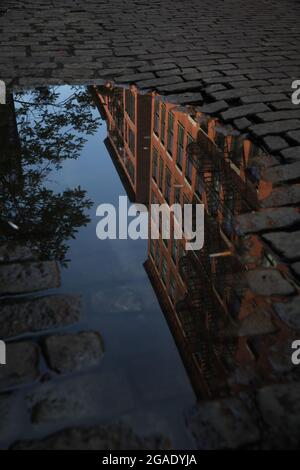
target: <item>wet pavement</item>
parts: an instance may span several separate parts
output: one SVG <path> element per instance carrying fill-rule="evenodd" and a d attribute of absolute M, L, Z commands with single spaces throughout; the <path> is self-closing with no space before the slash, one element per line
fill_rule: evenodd
<path fill-rule="evenodd" d="M 119 1 L 73 0 L 64 5 L 57 0 L 47 0 L 22 2 L 13 0 L 5 0 L 1 10 L 0 27 L 2 79 L 23 86 L 36 86 L 63 83 L 81 83 L 85 80 L 100 79 L 113 80 L 121 84 L 134 83 L 141 89 L 155 89 L 160 93 L 180 95 L 180 102 L 210 103 L 210 114 L 222 114 L 222 119 L 231 121 L 239 129 L 250 129 L 255 137 L 265 139 L 271 151 L 280 151 L 299 144 L 299 139 L 289 135 L 292 125 L 284 127 L 285 120 L 292 120 L 294 129 L 299 129 L 299 110 L 291 106 L 292 81 L 299 78 L 300 67 L 298 50 L 300 6 L 296 0 L 273 0 L 269 2 L 236 0 L 207 2 L 189 1 L 188 9 L 182 2 L 154 1 L 150 3 L 134 0 L 125 4 Z M 281 135 L 280 144 L 267 136 Z M 266 122 L 264 130 L 255 125 Z"/>
<path fill-rule="evenodd" d="M 285 165 L 283 172 L 299 175 L 300 112 L 299 106 L 292 103 L 293 81 L 299 79 L 300 71 L 298 46 L 300 9 L 299 2 L 295 0 L 277 0 L 267 1 L 217 0 L 211 3 L 190 0 L 188 9 L 182 2 L 157 0 L 150 3 L 139 0 L 134 0 L 125 4 L 119 1 L 73 0 L 64 5 L 56 0 L 27 1 L 5 0 L 0 11 L 1 77 L 5 82 L 25 87 L 46 85 L 94 83 L 104 83 L 108 80 L 118 84 L 136 84 L 140 90 L 154 90 L 169 96 L 171 102 L 184 104 L 191 103 L 196 104 L 206 113 L 232 125 L 236 130 L 246 133 L 257 143 L 264 146 L 276 158 L 280 165 Z"/>
<path fill-rule="evenodd" d="M 299 304 L 299 187 L 295 161 L 283 167 L 268 151 L 229 125 L 204 113 L 196 105 L 185 108 L 153 93 L 141 95 L 135 87 L 128 88 L 95 85 L 8 90 L 8 105 L 1 107 L 1 244 L 0 251 L 1 305 L 0 336 L 6 341 L 8 364 L 0 369 L 0 407 L 4 417 L 0 427 L 1 445 L 19 448 L 144 448 L 225 448 L 294 447 L 298 446 L 299 401 L 298 368 L 291 362 L 292 342 L 297 339 Z M 129 201 L 147 205 L 155 203 L 205 204 L 205 241 L 202 250 L 188 251 L 184 240 L 164 239 L 161 232 L 158 240 L 99 240 L 96 235 L 98 204 L 109 203 L 118 206 L 120 196 L 128 196 Z M 179 223 L 172 216 L 172 227 Z"/>
<path fill-rule="evenodd" d="M 126 194 L 106 147 L 107 129 L 97 109 L 90 106 L 92 99 L 84 87 L 73 90 L 69 87 L 55 88 L 52 95 L 44 91 L 14 95 L 18 132 L 14 135 L 20 140 L 21 150 L 13 165 L 10 160 L 8 172 L 2 167 L 2 242 L 9 240 L 9 244 L 2 245 L 3 259 L 0 270 L 2 284 L 1 338 L 8 340 L 7 355 L 8 364 L 1 369 L 0 384 L 3 401 L 18 401 L 23 414 L 16 421 L 10 413 L 1 425 L 1 441 L 40 437 L 66 427 L 119 422 L 141 434 L 164 435 L 179 448 L 191 446 L 184 419 L 186 414 L 196 403 L 195 395 L 143 265 L 147 257 L 147 240 L 99 240 L 96 236 L 96 207 L 103 202 L 117 204 L 119 196 Z M 128 445 L 136 439 L 124 428 Z M 8 145 L 10 158 L 16 143 L 14 139 Z M 65 130 L 70 139 L 61 144 Z M 17 178 L 10 181 L 14 169 Z M 11 221 L 18 230 L 11 227 Z"/>

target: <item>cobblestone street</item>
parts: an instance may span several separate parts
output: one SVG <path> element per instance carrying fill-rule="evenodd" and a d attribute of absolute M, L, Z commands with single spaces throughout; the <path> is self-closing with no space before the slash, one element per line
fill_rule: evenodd
<path fill-rule="evenodd" d="M 154 89 L 163 94 L 181 94 L 176 99 L 182 102 L 212 103 L 203 109 L 210 114 L 221 114 L 222 120 L 232 122 L 241 130 L 250 130 L 254 137 L 264 141 L 270 151 L 281 152 L 281 156 L 288 161 L 298 153 L 299 147 L 291 152 L 288 147 L 300 145 L 300 109 L 291 104 L 291 85 L 293 80 L 300 77 L 299 32 L 300 4 L 293 0 L 244 1 L 234 0 L 217 0 L 210 4 L 193 0 L 187 2 L 154 0 L 150 3 L 136 0 L 130 2 L 94 0 L 83 1 L 73 0 L 64 4 L 58 0 L 23 1 L 4 0 L 0 12 L 1 78 L 16 85 L 27 86 L 65 82 L 72 83 L 95 79 L 115 80 L 118 84 L 135 83 L 141 89 Z M 274 134 L 280 135 L 280 139 L 267 136 Z"/>

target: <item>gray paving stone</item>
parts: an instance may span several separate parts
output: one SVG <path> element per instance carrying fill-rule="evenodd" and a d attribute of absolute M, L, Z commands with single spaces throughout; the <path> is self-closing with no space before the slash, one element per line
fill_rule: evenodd
<path fill-rule="evenodd" d="M 300 144 L 300 130 L 298 131 L 293 131 L 287 132 L 287 136 L 292 139 L 297 143 Z"/>
<path fill-rule="evenodd" d="M 294 232 L 276 232 L 263 235 L 263 238 L 267 240 L 273 246 L 276 251 L 280 253 L 286 258 L 291 260 L 296 259 L 300 257 L 300 231 Z"/>
<path fill-rule="evenodd" d="M 115 80 L 116 83 L 134 83 L 141 80 L 151 79 L 155 78 L 155 75 L 153 73 L 149 72 L 145 73 L 139 73 L 128 75 L 122 75 L 118 76 Z"/>
<path fill-rule="evenodd" d="M 240 106 L 233 107 L 226 111 L 221 113 L 221 116 L 224 121 L 242 117 L 245 117 L 249 115 L 254 115 L 262 111 L 267 111 L 269 108 L 265 105 L 262 103 L 255 103 L 257 104 L 252 104 Z"/>
<path fill-rule="evenodd" d="M 277 328 L 271 318 L 269 313 L 258 308 L 257 310 L 243 318 L 240 322 L 238 328 L 238 336 L 242 337 L 243 336 L 255 336 L 265 334 L 271 334 L 276 332 Z"/>
<path fill-rule="evenodd" d="M 300 161 L 300 146 L 296 146 L 298 147 L 294 147 L 287 149 L 281 151 L 281 154 L 287 162 L 293 162 Z"/>
<path fill-rule="evenodd" d="M 223 100 L 221 101 L 217 101 L 213 103 L 204 105 L 199 108 L 201 112 L 202 112 L 209 115 L 212 114 L 217 113 L 224 110 L 225 109 L 227 109 L 229 105 L 224 101 Z"/>
<path fill-rule="evenodd" d="M 210 95 L 216 100 L 223 100 L 225 101 L 230 100 L 244 96 L 254 94 L 258 93 L 256 92 L 258 91 L 254 88 L 248 88 L 242 87 L 244 88 L 237 89 L 227 90 L 215 92 L 211 92 Z"/>
<path fill-rule="evenodd" d="M 170 70 L 174 68 L 174 63 L 166 63 L 164 64 L 150 65 L 146 65 L 138 68 L 141 73 L 148 72 L 153 72 L 166 70 Z"/>
<path fill-rule="evenodd" d="M 193 67 L 185 67 L 181 68 L 182 75 L 183 74 L 195 73 L 198 72 L 197 68 Z"/>
<path fill-rule="evenodd" d="M 300 129 L 300 120 L 292 119 L 294 120 L 277 121 L 265 123 L 256 124 L 250 127 L 250 131 L 252 131 L 256 136 L 261 137 L 265 136 L 266 135 L 279 134 L 289 130 Z"/>
<path fill-rule="evenodd" d="M 289 93 L 290 91 L 290 82 L 289 84 L 279 85 L 269 86 L 271 85 L 260 87 L 258 87 L 258 90 L 263 93 L 272 93 L 270 94 L 277 93 Z M 284 62 L 281 63 L 284 64 Z"/>
<path fill-rule="evenodd" d="M 300 176 L 300 162 L 289 164 L 284 165 L 276 166 L 272 168 L 266 168 L 262 173 L 260 177 L 266 181 L 269 181 L 275 184 L 286 182 L 298 179 Z"/>
<path fill-rule="evenodd" d="M 96 451 L 105 450 L 115 450 L 120 451 L 124 450 L 128 451 L 133 450 L 160 450 L 170 447 L 170 441 L 166 438 L 158 435 L 140 438 L 128 426 L 117 424 L 112 425 L 100 426 L 96 427 L 70 428 L 49 436 L 41 440 L 28 440 L 20 441 L 13 445 L 13 450 L 81 450 L 92 450 Z"/>
<path fill-rule="evenodd" d="M 299 278 L 300 276 L 300 262 L 295 262 L 297 263 L 293 263 L 291 266 L 293 270 L 297 275 Z"/>
<path fill-rule="evenodd" d="M 101 336 L 95 332 L 82 332 L 82 333 L 58 335 L 49 336 L 45 341 L 45 352 L 50 368 L 60 373 L 72 372 L 77 371 L 98 365 L 103 355 L 104 350 Z"/>
<path fill-rule="evenodd" d="M 295 205 L 300 203 L 300 185 L 289 185 L 287 186 L 279 187 L 274 189 L 268 197 L 261 201 L 262 207 L 275 207 L 289 205 Z"/>
<path fill-rule="evenodd" d="M 157 78 L 145 80 L 138 81 L 136 82 L 139 88 L 142 89 L 152 89 L 156 88 L 157 89 L 163 86 L 163 85 L 170 86 L 174 84 L 181 83 L 182 83 L 183 79 L 179 76 L 173 76 L 171 77 Z M 185 90 L 187 88 L 183 87 L 182 86 L 181 90 Z"/>
<path fill-rule="evenodd" d="M 205 91 L 207 95 L 210 95 L 215 92 L 223 90 L 226 90 L 226 87 L 224 85 L 220 84 L 213 84 L 205 87 Z"/>
<path fill-rule="evenodd" d="M 290 336 L 279 342 L 273 344 L 270 348 L 268 352 L 268 360 L 272 367 L 273 371 L 278 377 L 282 377 L 283 374 L 287 374 L 293 370 L 297 368 L 292 364 L 291 357 L 291 345 L 296 338 L 297 334 L 296 332 L 292 332 Z"/>
<path fill-rule="evenodd" d="M 286 280 L 278 270 L 274 269 L 264 269 L 260 268 L 247 271 L 245 275 L 248 285 L 251 291 L 258 295 L 264 296 L 281 295 L 289 295 L 294 293 L 294 289 L 292 285 Z"/>
<path fill-rule="evenodd" d="M 244 214 L 236 216 L 236 229 L 239 234 L 243 235 L 249 233 L 253 233 L 263 231 L 268 231 L 288 227 L 300 221 L 300 215 L 299 211 L 295 208 L 287 207 L 282 208 L 278 208 L 266 209 L 260 212 L 256 212 Z"/>
<path fill-rule="evenodd" d="M 237 87 L 235 88 L 239 88 L 251 86 L 249 81 L 246 76 L 241 75 L 237 75 L 239 76 L 223 77 L 225 76 L 219 77 L 215 77 L 203 79 L 204 83 L 208 84 L 221 83 L 225 84 L 229 84 L 233 87 L 234 86 L 234 82 L 238 82 Z"/>
<path fill-rule="evenodd" d="M 198 81 L 189 81 L 191 82 L 176 83 L 168 85 L 159 85 L 157 86 L 157 90 L 162 93 L 169 93 L 180 92 L 183 90 L 192 90 L 197 89 L 197 90 L 201 88 L 201 83 Z"/>
<path fill-rule="evenodd" d="M 38 378 L 39 374 L 39 350 L 38 346 L 31 342 L 20 342 L 18 343 L 10 343 L 7 345 L 6 358 L 6 365 L 0 367 L 0 389 L 4 389 L 9 387 L 32 382 Z"/>
<path fill-rule="evenodd" d="M 268 121 L 276 121 L 290 119 L 288 120 L 296 119 L 300 119 L 300 108 L 299 110 L 295 109 L 295 110 L 282 111 L 264 112 L 258 114 L 257 117 L 263 121 L 267 122 Z"/>
<path fill-rule="evenodd" d="M 0 424 L 0 441 L 6 441 L 15 437 L 22 427 L 21 422 L 22 414 L 21 410 L 22 402 L 20 394 L 17 392 L 12 392 L 8 393 L 0 393 L 0 413 L 1 417 Z"/>
<path fill-rule="evenodd" d="M 255 443 L 260 439 L 260 433 L 258 427 L 241 401 L 235 397 L 227 399 L 212 401 L 202 401 L 197 414 L 189 421 L 189 426 L 196 439 L 197 448 L 202 450 L 225 449 L 237 449 L 243 446 Z"/>
<path fill-rule="evenodd" d="M 272 103 L 272 107 L 276 110 L 295 110 L 295 106 L 291 101 L 290 99 L 287 100 L 278 102 L 274 102 Z"/>
<path fill-rule="evenodd" d="M 263 139 L 263 140 L 268 149 L 272 152 L 275 152 L 283 149 L 288 147 L 289 145 L 282 137 L 278 136 L 268 136 Z"/>
<path fill-rule="evenodd" d="M 230 85 L 234 88 L 251 87 L 255 88 L 259 86 L 267 85 L 269 83 L 265 80 L 249 80 L 248 78 L 247 82 L 243 81 L 238 81 L 230 82 Z"/>
<path fill-rule="evenodd" d="M 0 294 L 19 294 L 36 291 L 59 287 L 60 283 L 60 276 L 58 266 L 55 261 L 45 261 L 43 262 L 29 262 L 0 265 Z"/>
<path fill-rule="evenodd" d="M 173 69 L 168 70 L 156 71 L 155 73 L 157 77 L 169 77 L 175 75 L 175 76 L 182 75 L 182 72 L 180 68 L 175 68 Z"/>
<path fill-rule="evenodd" d="M 259 151 L 257 156 L 252 158 L 251 164 L 251 168 L 255 168 L 262 180 L 262 176 L 263 176 L 266 169 L 271 168 L 277 167 L 280 168 L 280 161 L 275 156 L 268 154 L 263 155 L 259 155 Z"/>
<path fill-rule="evenodd" d="M 135 73 L 134 72 L 134 70 L 129 68 L 130 67 L 121 67 L 121 66 L 117 68 L 110 68 L 108 69 L 100 68 L 101 72 L 101 77 L 105 78 L 103 79 L 107 79 L 109 78 L 113 80 L 114 78 L 120 76 L 118 75 L 122 75 L 126 74 L 126 75 Z M 63 72 L 62 75 L 63 77 Z"/>
<path fill-rule="evenodd" d="M 270 385 L 260 389 L 257 395 L 257 399 L 259 408 L 264 420 L 268 426 L 268 437 L 272 446 L 283 449 L 288 448 L 298 448 L 299 440 L 300 418 L 300 404 L 299 400 L 300 388 L 300 383 L 292 383 L 288 384 L 282 384 Z"/>
<path fill-rule="evenodd" d="M 242 102 L 242 103 L 246 104 L 255 103 L 273 103 L 274 101 L 278 101 L 286 99 L 286 96 L 283 94 L 266 94 L 260 93 L 256 95 L 244 96 L 240 98 Z"/>
<path fill-rule="evenodd" d="M 198 103 L 203 101 L 203 97 L 201 93 L 193 92 L 187 92 L 179 94 L 168 95 L 164 97 L 165 101 L 175 104 L 181 104 Z"/>
<path fill-rule="evenodd" d="M 257 76 L 253 77 L 253 74 L 261 74 L 263 71 L 264 75 L 267 71 L 262 68 L 254 68 L 254 65 L 250 63 L 246 57 L 244 57 L 239 61 L 235 61 L 235 67 L 230 69 L 226 71 L 225 72 L 226 75 L 231 75 L 233 76 L 243 74 L 250 78 L 257 80 Z"/>
<path fill-rule="evenodd" d="M 34 425 L 40 425 L 49 423 L 62 423 L 66 426 L 75 420 L 100 418 L 104 420 L 115 418 L 126 412 L 128 412 L 134 408 L 134 400 L 129 382 L 123 372 L 116 369 L 110 373 L 102 371 L 102 373 L 86 374 L 74 377 L 72 376 L 59 381 L 41 384 L 35 388 L 35 390 L 29 393 L 27 398 L 28 406 L 32 408 L 31 418 Z M 118 392 L 122 389 L 122 393 Z"/>
<path fill-rule="evenodd" d="M 28 247 L 20 245 L 16 245 L 15 243 L 2 243 L 0 246 L 0 263 L 9 263 L 13 262 L 33 260 L 36 257 Z"/>
<path fill-rule="evenodd" d="M 0 304 L 0 325 L 1 337 L 4 338 L 21 335 L 27 333 L 34 333 L 50 329 L 69 325 L 79 321 L 81 314 L 81 296 L 73 295 L 53 295 L 41 297 L 34 299 L 22 299 L 11 302 L 6 302 L 2 301 Z"/>
<path fill-rule="evenodd" d="M 247 118 L 243 117 L 243 118 L 236 119 L 234 120 L 234 124 L 237 129 L 241 131 L 248 129 L 251 124 L 251 120 L 250 122 Z"/>
<path fill-rule="evenodd" d="M 189 73 L 185 73 L 183 74 L 183 78 L 185 81 L 202 80 L 205 82 L 205 79 L 213 77 L 222 77 L 222 75 L 217 71 L 211 71 L 203 72 L 195 71 L 197 72 Z"/>
<path fill-rule="evenodd" d="M 277 314 L 283 322 L 287 324 L 290 328 L 294 328 L 298 330 L 300 329 L 300 296 L 296 296 L 284 303 L 274 303 L 274 307 Z"/>

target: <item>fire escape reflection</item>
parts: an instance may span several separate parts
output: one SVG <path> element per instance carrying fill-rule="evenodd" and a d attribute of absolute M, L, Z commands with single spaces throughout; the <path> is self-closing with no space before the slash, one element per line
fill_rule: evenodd
<path fill-rule="evenodd" d="M 231 385 L 229 378 L 233 376 L 237 368 L 243 368 L 243 362 L 256 367 L 250 354 L 246 335 L 241 339 L 239 332 L 241 321 L 256 310 L 256 299 L 252 298 L 245 280 L 247 271 L 252 262 L 251 256 L 240 243 L 234 224 L 237 215 L 257 210 L 259 206 L 259 184 L 257 161 L 265 157 L 264 151 L 259 149 L 244 136 L 223 128 L 217 119 L 209 119 L 193 109 L 190 114 L 163 100 L 154 93 L 149 95 L 140 95 L 134 87 L 121 92 L 104 88 L 98 89 L 98 99 L 106 115 L 109 138 L 116 150 L 111 159 L 124 160 L 123 147 L 131 159 L 130 150 L 126 144 L 126 131 L 132 120 L 135 124 L 135 146 L 134 163 L 135 175 L 141 167 L 147 168 L 142 186 L 147 182 L 147 204 L 166 204 L 170 207 L 174 204 L 203 204 L 205 209 L 205 232 L 203 249 L 195 251 L 186 251 L 185 240 L 165 239 L 159 226 L 160 236 L 158 240 L 148 240 L 148 258 L 144 265 L 192 382 L 198 398 L 227 396 Z M 130 175 L 125 164 L 121 164 L 121 176 L 125 182 L 130 182 Z M 137 146 L 140 141 L 150 144 L 150 153 L 143 153 Z M 179 222 L 171 210 L 171 233 Z M 268 257 L 261 244 L 254 249 L 264 256 L 262 263 Z M 138 184 L 134 189 L 135 200 L 139 200 Z M 121 134 L 115 130 L 119 127 L 126 130 Z M 268 308 L 262 301 L 262 309 Z M 150 231 L 152 221 L 149 213 Z M 117 93 L 112 99 L 111 93 Z M 149 96 L 152 100 L 149 108 Z"/>

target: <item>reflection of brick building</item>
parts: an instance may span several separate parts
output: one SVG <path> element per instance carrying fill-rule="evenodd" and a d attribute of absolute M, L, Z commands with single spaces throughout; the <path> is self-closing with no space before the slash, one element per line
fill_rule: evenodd
<path fill-rule="evenodd" d="M 121 178 L 128 190 L 129 195 L 133 194 L 134 201 L 148 204 L 149 184 L 150 148 L 149 144 L 150 140 L 151 110 L 151 97 L 146 95 L 140 95 L 134 88 L 128 89 L 120 89 L 106 87 L 99 87 L 94 90 L 98 98 L 97 103 L 102 116 L 107 122 L 109 145 L 108 143 L 110 153 L 119 172 Z"/>
<path fill-rule="evenodd" d="M 268 302 L 262 299 L 256 300 L 250 293 L 244 278 L 245 271 L 251 262 L 245 264 L 238 253 L 239 240 L 234 227 L 234 216 L 257 208 L 259 195 L 253 162 L 262 152 L 242 136 L 227 135 L 216 120 L 204 120 L 201 114 L 192 116 L 177 110 L 175 106 L 153 97 L 152 125 L 150 203 L 169 204 L 204 203 L 206 212 L 205 235 L 205 247 L 198 252 L 185 252 L 185 240 L 163 239 L 149 240 L 149 255 L 145 267 L 158 297 L 193 383 L 198 397 L 225 394 L 229 386 L 227 379 L 240 368 L 260 368 L 262 362 L 265 378 L 272 373 L 264 361 L 263 351 L 268 340 L 262 336 L 257 343 L 255 337 L 247 337 L 247 327 L 244 326 L 243 335 L 239 338 L 239 324 L 256 312 L 269 312 Z M 262 241 L 256 239 L 252 252 L 260 253 L 262 265 L 271 261 L 272 255 L 264 251 Z M 256 323 L 258 335 L 267 326 Z M 237 389 L 244 387 L 237 379 Z M 170 233 L 176 220 L 174 215 Z M 236 380 L 231 379 L 231 388 Z"/>
<path fill-rule="evenodd" d="M 257 295 L 249 289 L 246 277 L 248 272 L 254 268 L 276 268 L 280 262 L 259 236 L 240 237 L 235 228 L 234 221 L 236 215 L 258 209 L 260 201 L 268 195 L 270 187 L 260 182 L 256 164 L 269 157 L 242 136 L 230 134 L 217 120 L 206 118 L 198 112 L 188 114 L 180 111 L 176 107 L 153 96 L 139 96 L 135 90 L 110 90 L 106 88 L 98 91 L 101 112 L 107 120 L 110 152 L 122 178 L 128 194 L 133 193 L 133 200 L 167 205 L 193 203 L 203 203 L 205 207 L 205 241 L 203 249 L 195 252 L 185 251 L 185 240 L 163 239 L 160 226 L 160 238 L 149 240 L 148 255 L 145 267 L 169 325 L 198 397 L 227 395 L 230 390 L 241 390 L 251 388 L 276 379 L 275 368 L 281 346 L 287 343 L 292 333 L 274 317 L 269 297 Z M 171 213 L 171 235 L 178 222 Z"/>

